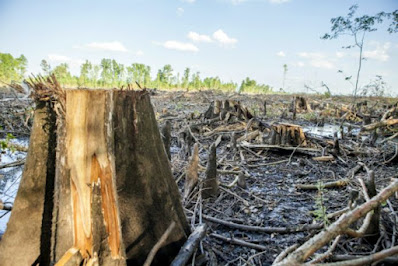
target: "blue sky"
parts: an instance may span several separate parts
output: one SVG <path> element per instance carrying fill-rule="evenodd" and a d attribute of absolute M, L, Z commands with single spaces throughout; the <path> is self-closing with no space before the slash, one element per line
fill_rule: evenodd
<path fill-rule="evenodd" d="M 161 0 L 154 1 L 134 0 L 127 1 L 75 0 L 64 1 L 59 0 L 0 0 L 0 52 L 6 52 L 16 56 L 23 54 L 29 59 L 29 71 L 35 73 L 40 71 L 40 61 L 45 58 L 53 67 L 62 62 L 67 62 L 74 74 L 79 74 L 79 64 L 86 59 L 98 64 L 102 58 L 113 58 L 126 65 L 136 62 L 151 65 L 153 73 L 166 64 L 171 64 L 175 71 L 182 73 L 185 67 L 201 72 L 201 76 L 218 76 L 225 81 L 239 82 L 247 76 L 278 89 L 282 86 L 283 74 L 283 64 L 288 64 L 285 89 L 292 92 L 305 91 L 304 84 L 324 92 L 320 85 L 323 80 L 336 93 L 351 93 L 352 85 L 345 81 L 342 74 L 336 73 L 339 69 L 350 75 L 355 74 L 357 63 L 357 49 L 346 50 L 341 47 L 352 43 L 352 38 L 346 37 L 330 41 L 321 40 L 320 36 L 330 30 L 330 18 L 347 14 L 349 6 L 359 4 L 358 14 L 375 14 L 381 11 L 391 12 L 398 9 L 398 0 L 363 0 L 359 1 L 341 0 Z M 379 30 L 366 36 L 364 49 L 367 59 L 364 63 L 360 84 L 366 84 L 377 75 L 382 75 L 389 87 L 389 94 L 398 95 L 398 34 L 388 34 L 384 25 Z"/>

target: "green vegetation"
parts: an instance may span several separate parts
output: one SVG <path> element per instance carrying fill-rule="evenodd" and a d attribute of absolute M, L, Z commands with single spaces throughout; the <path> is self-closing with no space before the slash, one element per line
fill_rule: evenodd
<path fill-rule="evenodd" d="M 17 58 L 14 58 L 11 54 L 5 53 L 0 53 L 0 81 L 4 83 L 20 82 L 22 80 L 26 70 L 27 64 L 27 60 L 25 56 L 23 55 Z"/>
<path fill-rule="evenodd" d="M 321 222 L 323 222 L 325 229 L 330 223 L 329 219 L 328 221 L 327 213 L 327 209 L 324 203 L 325 203 L 324 196 L 324 185 L 322 181 L 318 181 L 317 186 L 318 192 L 317 196 L 315 200 L 315 210 L 311 212 L 315 217 L 315 220 Z"/>
<path fill-rule="evenodd" d="M 247 78 L 243 80 L 239 89 L 239 92 L 252 93 L 267 93 L 272 92 L 272 88 L 270 86 L 262 84 L 256 84 L 258 83 L 254 80 L 251 80 L 248 76 Z"/>
<path fill-rule="evenodd" d="M 14 152 L 14 147 L 9 145 L 10 144 L 10 140 L 15 139 L 15 136 L 10 133 L 7 133 L 6 136 L 6 138 L 2 140 L 0 140 L 0 151 L 3 151 L 7 149 L 8 148 L 12 151 L 10 152 Z M 2 127 L 0 127 L 0 130 L 2 130 Z"/>
<path fill-rule="evenodd" d="M 186 68 L 182 75 L 175 72 L 170 64 L 167 64 L 157 71 L 156 77 L 151 78 L 151 67 L 140 63 L 133 63 L 129 66 L 125 66 L 113 59 L 107 59 L 103 58 L 99 65 L 94 64 L 87 60 L 80 66 L 80 72 L 79 76 L 75 76 L 70 73 L 69 65 L 65 62 L 52 68 L 48 62 L 43 59 L 40 64 L 42 70 L 41 73 L 44 77 L 53 74 L 62 85 L 68 87 L 110 88 L 124 86 L 131 83 L 134 87 L 138 87 L 137 82 L 141 87 L 167 89 L 175 88 L 179 89 L 194 90 L 209 89 L 221 91 L 236 91 L 250 93 L 267 93 L 272 92 L 272 88 L 267 85 L 259 84 L 254 80 L 246 77 L 239 88 L 237 83 L 232 82 L 224 82 L 218 77 L 210 77 L 200 78 L 200 72 L 192 72 L 190 68 Z M 0 80 L 6 83 L 17 82 L 21 82 L 26 71 L 27 61 L 23 55 L 16 59 L 9 54 L 4 54 L 0 53 Z"/>

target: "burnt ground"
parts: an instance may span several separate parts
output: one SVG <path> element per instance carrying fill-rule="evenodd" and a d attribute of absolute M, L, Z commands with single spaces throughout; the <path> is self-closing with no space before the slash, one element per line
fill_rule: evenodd
<path fill-rule="evenodd" d="M 237 224 L 266 227 L 285 227 L 289 228 L 323 222 L 321 217 L 314 217 L 314 211 L 319 208 L 320 192 L 327 215 L 347 207 L 352 191 L 361 191 L 356 177 L 366 178 L 367 174 L 364 168 L 353 175 L 352 170 L 361 162 L 374 172 L 378 191 L 389 183 L 391 177 L 398 177 L 398 160 L 386 163 L 395 154 L 394 147 L 397 142 L 388 141 L 381 143 L 385 137 L 397 132 L 397 128 L 378 132 L 377 138 L 371 133 L 359 133 L 364 120 L 361 116 L 368 114 L 373 122 L 379 120 L 381 116 L 398 99 L 363 99 L 357 100 L 360 111 L 345 115 L 352 107 L 353 99 L 348 97 L 325 98 L 314 96 L 305 96 L 312 107 L 312 111 L 298 113 L 293 121 L 293 113 L 289 111 L 294 95 L 229 95 L 210 92 L 191 93 L 187 92 L 158 93 L 151 97 L 159 119 L 160 128 L 166 120 L 172 121 L 172 134 L 171 161 L 174 175 L 183 194 L 185 169 L 188 163 L 188 158 L 181 147 L 181 133 L 189 126 L 196 141 L 200 143 L 200 164 L 206 167 L 209 146 L 221 136 L 221 141 L 217 148 L 218 176 L 220 184 L 218 196 L 204 200 L 199 195 L 200 183 L 184 203 L 190 223 L 194 228 L 201 220 L 199 213 Z M 291 245 L 304 242 L 319 230 L 307 231 L 295 233 L 267 233 L 242 230 L 209 221 L 202 217 L 202 221 L 210 225 L 209 233 L 203 242 L 201 249 L 212 264 L 216 262 L 222 265 L 270 265 L 278 254 Z M 283 151 L 276 149 L 251 149 L 238 146 L 237 151 L 230 148 L 232 130 L 209 134 L 214 129 L 221 126 L 241 122 L 246 126 L 248 121 L 240 119 L 207 123 L 204 114 L 214 100 L 235 100 L 250 110 L 257 122 L 265 126 L 260 128 L 261 137 L 248 142 L 262 144 L 270 142 L 267 128 L 273 124 L 288 123 L 303 126 L 309 145 L 321 149 L 321 153 L 307 154 L 296 151 Z M 357 239 L 343 238 L 333 254 L 365 255 L 394 245 L 397 227 L 396 218 L 390 208 L 397 210 L 398 204 L 397 199 L 390 199 L 391 205 L 382 207 L 382 227 L 385 233 L 376 246 Z M 347 178 L 349 183 L 339 188 L 326 188 L 319 190 L 303 190 L 295 187 L 299 184 L 315 184 L 319 181 L 325 183 Z M 338 135 L 341 153 L 328 162 L 316 161 L 312 157 L 333 154 L 331 146 L 334 131 L 341 132 L 342 127 L 344 136 Z M 227 171 L 241 171 L 246 173 L 247 189 L 236 186 L 228 187 L 237 175 Z M 228 239 L 241 240 L 258 246 L 249 247 L 233 244 L 217 236 L 222 236 Z M 248 130 L 234 130 L 237 136 L 243 136 L 257 128 L 253 126 Z M 202 170 L 199 176 L 200 181 L 206 177 Z M 265 115 L 263 101 L 267 101 L 267 112 Z M 357 201 L 362 204 L 363 200 L 361 196 Z"/>
<path fill-rule="evenodd" d="M 396 126 L 365 132 L 359 130 L 366 123 L 379 121 L 384 113 L 396 104 L 398 100 L 390 98 L 367 98 L 355 99 L 348 97 L 337 97 L 327 98 L 311 95 L 304 96 L 312 110 L 298 109 L 294 118 L 292 103 L 295 95 L 242 95 L 211 92 L 153 91 L 152 100 L 160 129 L 169 120 L 172 126 L 171 153 L 171 167 L 182 196 L 184 192 L 185 173 L 193 143 L 199 143 L 200 165 L 206 168 L 209 146 L 217 141 L 217 165 L 219 185 L 218 195 L 203 200 L 202 191 L 205 171 L 200 167 L 198 184 L 183 202 L 188 221 L 194 229 L 202 221 L 209 225 L 208 233 L 196 253 L 195 264 L 201 265 L 270 265 L 279 253 L 293 244 L 300 244 L 321 230 L 323 223 L 332 223 L 336 218 L 324 218 L 329 214 L 347 207 L 354 191 L 361 191 L 357 177 L 368 178 L 366 168 L 374 171 L 377 190 L 387 186 L 393 177 L 397 178 L 398 160 L 396 155 L 397 139 L 384 140 L 398 131 Z M 398 200 L 393 197 L 381 207 L 381 237 L 376 244 L 343 236 L 330 259 L 337 259 L 338 255 L 365 255 L 394 246 L 396 242 Z M 7 131 L 20 138 L 26 137 L 31 121 L 31 106 L 22 104 L 25 100 L 0 101 L 2 109 L 0 120 L 2 139 Z M 273 125 L 292 124 L 300 126 L 304 129 L 307 146 L 312 151 L 300 150 L 302 146 L 286 143 L 275 145 L 289 148 L 269 147 Z M 253 115 L 253 119 L 243 116 L 239 117 L 232 111 L 229 119 L 205 118 L 206 110 L 217 100 L 230 100 L 246 108 Z M 258 136 L 238 143 L 235 149 L 231 143 L 233 133 L 237 137 L 244 137 L 257 130 Z M 246 226 L 269 227 L 268 232 L 234 228 L 236 224 Z M 322 184 L 343 179 L 349 180 L 339 187 L 322 188 Z M 246 177 L 246 188 L 239 187 L 234 181 L 240 173 Z M 312 225 L 314 229 L 291 233 L 285 232 L 304 225 Z M 299 189 L 300 184 L 321 184 L 313 190 Z M 320 156 L 329 156 L 328 161 L 318 161 L 313 159 Z M 335 131 L 336 132 L 340 151 L 336 153 Z M 360 192 L 357 204 L 363 203 L 364 199 Z M 221 220 L 224 224 L 216 220 L 211 221 L 212 217 Z M 366 167 L 357 167 L 361 162 Z M 266 101 L 266 114 L 264 110 L 264 101 Z M 251 144 L 260 145 L 255 148 Z"/>

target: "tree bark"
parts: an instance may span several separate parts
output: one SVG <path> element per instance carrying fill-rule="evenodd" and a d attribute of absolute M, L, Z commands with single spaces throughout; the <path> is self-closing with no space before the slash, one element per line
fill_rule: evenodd
<path fill-rule="evenodd" d="M 178 190 L 173 178 L 148 93 L 143 91 L 99 90 L 66 90 L 63 114 L 57 117 L 58 128 L 55 135 L 55 125 L 52 131 L 43 130 L 44 119 L 48 119 L 49 115 L 36 110 L 35 125 L 23 180 L 17 196 L 8 229 L 0 247 L 0 256 L 9 255 L 0 260 L 0 265 L 30 265 L 39 257 L 40 265 L 48 265 L 53 262 L 71 263 L 71 250 L 77 249 L 85 263 L 93 263 L 97 260 L 100 265 L 142 265 L 151 250 L 166 230 L 168 225 L 174 221 L 177 224 L 170 235 L 156 254 L 152 265 L 163 265 L 171 262 L 190 233 L 182 207 Z"/>
<path fill-rule="evenodd" d="M 55 151 L 55 116 L 53 110 L 44 102 L 38 102 L 34 114 L 34 121 L 30 138 L 30 145 L 20 185 L 13 207 L 10 219 L 7 225 L 7 229 L 0 243 L 0 265 L 30 265 L 39 263 L 43 265 L 49 264 L 50 259 L 51 227 L 52 197 L 51 193 L 54 181 Z"/>

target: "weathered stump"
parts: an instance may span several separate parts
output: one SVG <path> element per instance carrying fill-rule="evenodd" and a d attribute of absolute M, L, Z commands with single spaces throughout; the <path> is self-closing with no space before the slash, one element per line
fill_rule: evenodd
<path fill-rule="evenodd" d="M 307 141 L 304 133 L 302 128 L 300 126 L 291 124 L 287 124 L 283 123 L 285 124 L 281 124 L 273 125 L 271 127 L 270 139 L 269 141 L 271 145 L 294 146 L 299 146 L 303 147 L 307 146 Z"/>
<path fill-rule="evenodd" d="M 247 107 L 243 106 L 240 102 L 232 100 L 225 100 L 223 101 L 217 100 L 213 102 L 212 102 L 209 107 L 207 111 L 203 114 L 206 119 L 213 119 L 219 117 L 221 121 L 222 120 L 226 119 L 226 117 L 234 116 L 238 118 L 239 119 L 248 120 L 252 118 L 253 118 L 253 116 Z"/>
<path fill-rule="evenodd" d="M 190 231 L 183 211 L 178 190 L 173 178 L 147 91 L 95 90 L 66 90 L 65 100 L 62 104 L 64 113 L 57 117 L 58 130 L 55 130 L 54 110 L 39 113 L 47 108 L 38 106 L 25 171 L 6 233 L 0 245 L 0 265 L 31 265 L 36 261 L 44 266 L 56 261 L 62 265 L 77 261 L 79 257 L 87 263 L 97 261 L 101 265 L 139 265 L 143 263 L 151 249 L 158 241 L 173 220 L 176 224 L 175 228 L 156 255 L 153 264 L 168 264 L 173 260 Z M 42 127 L 50 119 L 50 128 Z"/>

